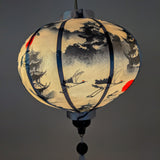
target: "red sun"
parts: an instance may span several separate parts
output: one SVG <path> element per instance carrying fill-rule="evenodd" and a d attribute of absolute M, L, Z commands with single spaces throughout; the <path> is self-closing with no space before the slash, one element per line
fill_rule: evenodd
<path fill-rule="evenodd" d="M 130 87 L 134 80 L 132 80 L 128 81 L 124 86 L 123 85 L 122 92 L 124 92 Z"/>

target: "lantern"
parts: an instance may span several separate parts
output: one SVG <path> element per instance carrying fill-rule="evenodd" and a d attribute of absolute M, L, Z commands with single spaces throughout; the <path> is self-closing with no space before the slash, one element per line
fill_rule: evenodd
<path fill-rule="evenodd" d="M 85 121 L 92 118 L 95 114 L 95 109 L 104 106 L 126 91 L 133 82 L 137 75 L 140 65 L 139 47 L 134 37 L 124 28 L 106 21 L 95 19 L 91 11 L 79 9 L 76 7 L 73 11 L 65 13 L 62 20 L 42 26 L 27 39 L 19 54 L 18 61 L 18 70 L 23 84 L 30 94 L 39 101 L 49 106 L 59 109 L 63 109 L 68 111 L 68 116 L 74 121 L 74 125 L 78 127 L 77 121 Z M 80 135 L 84 135 L 84 128 L 88 126 L 86 125 L 83 129 L 79 130 Z"/>

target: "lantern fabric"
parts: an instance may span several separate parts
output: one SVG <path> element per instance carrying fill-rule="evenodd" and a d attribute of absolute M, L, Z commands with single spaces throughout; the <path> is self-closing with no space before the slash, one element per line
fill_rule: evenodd
<path fill-rule="evenodd" d="M 135 39 L 128 31 L 121 27 L 108 22 L 89 18 L 73 18 L 68 20 L 64 20 L 48 24 L 40 28 L 28 38 L 22 47 L 18 59 L 18 70 L 23 84 L 31 95 L 41 102 L 49 106 L 66 110 L 80 112 L 87 112 L 93 109 L 101 107 L 107 104 L 126 91 L 133 82 L 139 70 L 140 64 L 139 48 Z"/>

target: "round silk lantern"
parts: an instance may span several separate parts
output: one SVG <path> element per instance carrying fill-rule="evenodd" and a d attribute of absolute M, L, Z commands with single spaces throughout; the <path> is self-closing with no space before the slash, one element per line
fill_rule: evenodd
<path fill-rule="evenodd" d="M 59 109 L 69 110 L 68 115 L 73 121 L 74 126 L 78 127 L 78 132 L 81 136 L 85 134 L 85 129 L 90 123 L 90 119 L 95 115 L 94 111 L 98 108 L 104 106 L 116 98 L 127 90 L 133 82 L 138 73 L 140 65 L 139 47 L 134 37 L 127 30 L 120 26 L 94 18 L 93 12 L 88 10 L 78 9 L 76 2 L 75 5 L 75 10 L 65 12 L 62 20 L 42 26 L 29 37 L 21 48 L 18 59 L 18 70 L 23 84 L 30 94 L 39 101 L 49 106 Z M 87 151 L 87 145 L 81 142 L 77 148 L 78 153 L 84 155 Z"/>
<path fill-rule="evenodd" d="M 105 105 L 110 102 L 121 94 L 124 93 L 133 82 L 138 72 L 140 64 L 139 49 L 135 38 L 127 31 L 121 27 L 105 21 L 89 18 L 72 18 L 70 19 L 56 22 L 45 25 L 39 29 L 27 39 L 20 52 L 18 60 L 18 70 L 25 88 L 38 100 L 43 103 L 52 107 L 61 108 L 72 111 L 81 112 L 85 112 Z"/>

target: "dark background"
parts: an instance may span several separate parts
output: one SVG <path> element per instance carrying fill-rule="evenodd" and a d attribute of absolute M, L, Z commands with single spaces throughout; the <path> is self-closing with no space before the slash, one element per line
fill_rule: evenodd
<path fill-rule="evenodd" d="M 87 129 L 87 133 L 85 139 L 89 146 L 89 150 L 85 157 L 89 160 L 160 160 L 160 99 L 160 73 L 159 69 L 160 53 L 160 0 L 154 0 L 151 1 L 145 0 L 79 0 L 79 8 L 92 9 L 96 14 L 97 18 L 113 22 L 125 27 L 135 36 L 139 43 L 142 54 L 142 65 L 141 70 L 135 82 L 127 92 L 112 102 L 102 109 L 97 110 L 97 116 L 92 121 L 91 126 Z M 67 119 L 64 111 L 54 109 L 41 104 L 30 95 L 23 87 L 17 71 L 17 57 L 22 45 L 29 35 L 35 31 L 41 26 L 48 23 L 56 21 L 61 14 L 65 11 L 73 8 L 73 0 L 0 0 L 0 160 L 61 160 L 68 159 L 73 160 L 78 159 L 78 155 L 75 149 L 77 144 L 80 140 L 76 129 L 72 125 L 71 120 Z"/>

